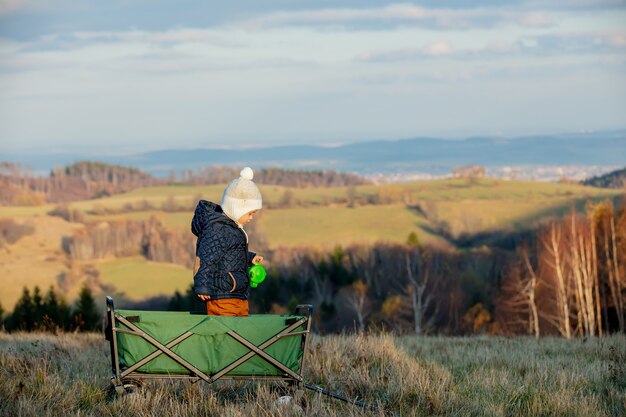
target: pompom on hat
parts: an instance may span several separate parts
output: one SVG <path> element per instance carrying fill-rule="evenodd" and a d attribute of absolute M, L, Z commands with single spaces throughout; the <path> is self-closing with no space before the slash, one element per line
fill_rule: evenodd
<path fill-rule="evenodd" d="M 246 167 L 240 171 L 240 177 L 232 181 L 225 189 L 222 198 L 221 207 L 226 215 L 233 220 L 236 221 L 244 215 L 252 211 L 262 209 L 262 197 L 258 188 L 252 180 L 254 175 L 251 167 Z"/>

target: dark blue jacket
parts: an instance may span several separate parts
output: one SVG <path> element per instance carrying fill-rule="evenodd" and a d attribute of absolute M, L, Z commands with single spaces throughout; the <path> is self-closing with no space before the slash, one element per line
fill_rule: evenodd
<path fill-rule="evenodd" d="M 196 263 L 199 257 L 200 266 L 194 276 L 194 293 L 208 295 L 213 299 L 235 298 L 242 299 L 248 299 L 249 278 L 247 272 L 256 253 L 248 251 L 247 239 L 245 233 L 234 221 L 224 214 L 220 206 L 211 202 L 201 200 L 196 208 L 191 225 L 191 232 L 197 236 L 196 251 Z"/>

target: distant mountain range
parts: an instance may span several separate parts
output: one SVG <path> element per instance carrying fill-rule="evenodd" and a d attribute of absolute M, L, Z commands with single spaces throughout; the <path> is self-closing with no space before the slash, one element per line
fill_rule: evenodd
<path fill-rule="evenodd" d="M 8 155 L 10 160 L 31 166 L 34 171 L 48 170 L 55 165 L 62 165 L 80 160 L 94 160 L 136 167 L 158 176 L 165 177 L 172 171 L 179 172 L 208 165 L 249 165 L 253 167 L 275 167 L 305 169 L 330 169 L 367 175 L 381 174 L 392 175 L 424 174 L 439 176 L 448 174 L 456 167 L 472 164 L 500 170 L 504 167 L 555 167 L 572 166 L 621 167 L 626 166 L 626 131 L 511 138 L 475 137 L 460 140 L 450 140 L 424 137 L 398 140 L 385 140 L 355 143 L 332 147 L 305 145 L 266 147 L 253 149 L 193 149 L 187 150 L 173 149 L 141 153 L 123 156 L 106 156 L 70 154 Z"/>

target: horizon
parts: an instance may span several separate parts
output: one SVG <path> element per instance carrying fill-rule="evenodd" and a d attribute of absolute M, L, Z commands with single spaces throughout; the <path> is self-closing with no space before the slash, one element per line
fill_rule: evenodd
<path fill-rule="evenodd" d="M 595 139 L 604 140 L 614 135 L 621 135 L 626 134 L 626 128 L 596 131 L 564 131 L 553 133 L 540 133 L 529 135 L 512 136 L 496 135 L 477 135 L 458 137 L 450 137 L 422 136 L 361 140 L 350 140 L 334 143 L 303 143 L 293 142 L 238 145 L 208 144 L 204 145 L 176 146 L 170 145 L 146 149 L 136 150 L 129 149 L 120 151 L 103 152 L 91 146 L 85 146 L 83 150 L 80 146 L 75 146 L 70 149 L 59 149 L 52 151 L 33 148 L 6 152 L 5 156 L 14 157 L 49 155 L 62 156 L 78 156 L 81 152 L 97 150 L 100 157 L 129 157 L 161 152 L 218 150 L 229 151 L 247 151 L 257 149 L 267 149 L 297 147 L 310 147 L 322 149 L 342 148 L 342 147 L 360 144 L 369 144 L 383 142 L 395 143 L 405 141 L 433 140 L 440 141 L 461 142 L 481 139 L 511 141 L 531 139 L 558 139 L 564 137 L 573 140 L 587 138 L 593 135 L 601 135 L 606 137 Z M 20 162 L 11 160 L 4 160 L 8 162 Z M 98 156 L 93 155 L 94 160 L 97 160 Z"/>
<path fill-rule="evenodd" d="M 626 109 L 626 2 L 622 0 L 559 2 L 547 5 L 535 0 L 449 2 L 444 9 L 438 1 L 388 2 L 329 0 L 324 2 L 244 1 L 237 4 L 153 1 L 118 1 L 78 4 L 68 1 L 17 0 L 0 2 L 0 152 L 6 154 L 42 149 L 97 152 L 115 149 L 128 153 L 176 147 L 194 148 L 276 146 L 307 144 L 327 145 L 421 137 L 458 139 L 476 136 L 513 137 L 624 129 Z"/>

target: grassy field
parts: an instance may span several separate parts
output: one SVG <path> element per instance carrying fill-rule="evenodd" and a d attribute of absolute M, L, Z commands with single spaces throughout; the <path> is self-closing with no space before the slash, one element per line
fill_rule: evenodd
<path fill-rule="evenodd" d="M 36 217 L 21 220 L 32 225 L 35 230 L 34 234 L 26 236 L 13 244 L 0 249 L 0 302 L 4 308 L 12 309 L 13 305 L 21 294 L 24 286 L 31 288 L 38 285 L 44 294 L 51 285 L 58 288 L 57 279 L 60 275 L 68 270 L 65 255 L 61 249 L 61 240 L 63 236 L 70 235 L 76 230 L 80 229 L 82 225 L 69 223 L 58 217 Z M 79 291 L 75 291 L 65 295 L 74 296 Z"/>
<path fill-rule="evenodd" d="M 398 242 L 405 242 L 410 232 L 418 233 L 421 243 L 445 245 L 446 241 L 424 230 L 429 222 L 421 216 L 401 205 L 389 205 L 377 206 L 369 205 L 351 208 L 341 206 L 310 208 L 299 208 L 266 210 L 259 219 L 257 230 L 265 236 L 270 237 L 270 246 L 274 248 L 282 246 L 308 246 L 328 248 L 338 244 L 345 246 L 356 243 L 371 243 L 383 241 Z"/>
<path fill-rule="evenodd" d="M 97 262 L 96 264 L 102 275 L 102 281 L 111 284 L 129 300 L 139 300 L 149 297 L 160 295 L 171 295 L 177 290 L 183 293 L 193 281 L 192 271 L 181 266 L 164 263 L 151 262 L 142 257 L 127 257 Z"/>
<path fill-rule="evenodd" d="M 294 199 L 311 206 L 280 209 L 264 209 L 255 221 L 258 230 L 270 248 L 309 246 L 330 249 L 337 245 L 347 246 L 353 243 L 371 243 L 379 241 L 405 242 L 410 232 L 416 232 L 422 243 L 450 247 L 455 246 L 441 234 L 442 229 L 454 237 L 462 233 L 475 233 L 529 228 L 548 217 L 565 213 L 574 205 L 583 210 L 586 200 L 598 201 L 623 195 L 623 190 L 611 190 L 554 183 L 519 181 L 447 179 L 382 185 L 372 185 L 355 187 L 356 199 L 375 196 L 382 201 L 406 200 L 420 209 L 409 209 L 402 203 L 357 206 L 349 209 L 345 204 L 327 204 L 337 198 L 345 198 L 348 194 L 347 187 L 298 189 L 260 185 L 265 202 L 278 203 L 287 190 L 293 194 Z M 61 239 L 84 226 L 46 215 L 55 205 L 34 207 L 0 207 L 0 218 L 12 218 L 35 224 L 36 233 L 0 250 L 0 303 L 6 309 L 11 310 L 24 285 L 31 287 L 38 285 L 43 290 L 57 282 L 57 277 L 68 269 L 61 248 Z M 224 185 L 206 186 L 167 186 L 147 188 L 105 198 L 71 203 L 69 207 L 83 212 L 88 222 L 122 219 L 144 220 L 156 215 L 168 226 L 189 230 L 194 205 L 199 197 L 219 202 Z M 103 276 L 102 282 L 124 287 L 129 297 L 151 296 L 174 291 L 188 280 L 188 271 L 175 267 L 156 266 L 146 261 L 111 260 L 97 265 Z M 140 207 L 147 202 L 157 209 L 116 214 L 96 215 L 90 212 L 95 209 L 122 209 L 126 206 Z M 185 211 L 165 212 L 160 209 L 169 199 L 191 208 Z M 65 294 L 71 298 L 78 290 Z"/>
<path fill-rule="evenodd" d="M 572 200 L 578 198 L 606 198 L 622 194 L 624 190 L 615 190 L 545 182 L 517 181 L 505 181 L 486 178 L 474 181 L 462 179 L 445 179 L 381 185 L 371 185 L 355 187 L 355 194 L 357 198 L 377 195 L 381 197 L 394 197 L 409 196 L 418 201 L 452 201 L 475 200 L 532 201 L 538 202 L 556 199 Z M 70 203 L 70 207 L 86 212 L 98 206 L 113 209 L 120 209 L 126 204 L 138 204 L 145 201 L 158 207 L 171 197 L 177 202 L 191 204 L 199 197 L 219 202 L 225 185 L 180 186 L 172 185 L 138 189 L 128 193 L 92 200 Z M 337 197 L 345 197 L 348 191 L 347 187 L 319 188 L 303 188 L 299 189 L 268 185 L 259 185 L 265 202 L 278 203 L 287 190 L 293 194 L 295 200 L 311 204 L 319 204 Z M 35 207 L 0 207 L 0 217 L 30 217 L 36 215 L 43 215 L 55 205 L 44 205 Z"/>
<path fill-rule="evenodd" d="M 389 335 L 313 337 L 309 346 L 304 374 L 305 380 L 351 397 L 376 403 L 399 416 L 622 416 L 626 414 L 626 339 L 622 336 L 567 341 L 562 339 L 497 338 L 395 337 Z M 275 403 L 279 395 L 272 384 L 247 382 L 206 384 L 183 382 L 151 382 L 137 392 L 117 397 L 109 391 L 110 359 L 107 343 L 100 334 L 0 334 L 0 416 L 149 416 L 153 415 L 182 416 L 371 416 L 384 414 L 365 410 L 308 391 L 294 394 L 304 399 L 303 410 Z"/>

